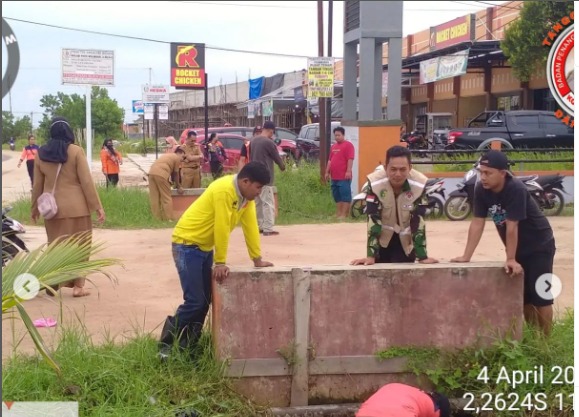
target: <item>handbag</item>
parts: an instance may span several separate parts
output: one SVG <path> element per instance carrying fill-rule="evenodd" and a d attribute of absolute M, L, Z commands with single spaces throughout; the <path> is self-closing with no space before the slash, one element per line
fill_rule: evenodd
<path fill-rule="evenodd" d="M 62 166 L 62 162 L 58 168 L 52 192 L 45 192 L 38 197 L 37 203 L 37 207 L 40 214 L 46 219 L 51 219 L 58 213 L 58 209 L 54 195 L 56 184 Z"/>

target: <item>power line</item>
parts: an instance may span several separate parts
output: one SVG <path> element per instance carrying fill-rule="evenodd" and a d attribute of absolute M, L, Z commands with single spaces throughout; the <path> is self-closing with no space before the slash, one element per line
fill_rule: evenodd
<path fill-rule="evenodd" d="M 48 27 L 57 29 L 74 31 L 113 37 L 123 38 L 144 41 L 165 44 L 171 44 L 171 42 L 155 39 L 134 36 L 109 33 L 61 26 L 44 23 L 25 20 L 3 16 L 4 19 L 25 23 Z M 273 52 L 268 52 L 244 50 L 206 45 L 205 48 L 208 49 L 229 52 L 273 56 L 291 58 L 295 58 L 306 59 L 314 56 L 288 54 Z M 340 59 L 342 58 L 336 57 L 336 58 Z"/>
<path fill-rule="evenodd" d="M 475 1 L 476 3 L 480 3 L 486 5 L 501 8 L 505 8 L 515 10 L 520 10 L 520 8 L 513 6 L 506 5 L 512 3 L 513 3 L 513 1 L 509 1 L 504 4 L 494 4 L 483 1 Z"/>
<path fill-rule="evenodd" d="M 312 9 L 304 6 L 289 6 L 279 5 L 257 4 L 247 4 L 219 2 L 197 1 L 181 1 L 173 0 L 172 3 L 194 4 L 207 5 L 230 6 L 248 7 L 261 8 L 267 8 L 300 9 Z"/>

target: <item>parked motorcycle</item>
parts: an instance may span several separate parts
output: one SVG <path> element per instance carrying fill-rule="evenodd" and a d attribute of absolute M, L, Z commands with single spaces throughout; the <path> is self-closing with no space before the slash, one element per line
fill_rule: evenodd
<path fill-rule="evenodd" d="M 536 175 L 516 177 L 524 183 L 541 210 L 547 215 L 559 215 L 563 210 L 565 203 L 563 193 L 563 176 L 558 174 L 540 177 Z M 473 166 L 464 176 L 462 181 L 457 184 L 457 189 L 450 194 L 444 206 L 444 212 L 448 219 L 452 221 L 458 221 L 466 219 L 473 212 L 474 191 L 477 180 L 478 181 L 479 159 Z"/>
<path fill-rule="evenodd" d="M 427 196 L 428 202 L 426 206 L 426 215 L 435 218 L 441 217 L 443 213 L 445 197 L 444 180 L 441 178 L 434 178 L 428 180 L 425 186 L 425 192 Z M 352 218 L 357 218 L 364 214 L 365 214 L 366 200 L 367 193 L 362 192 L 353 197 L 350 212 Z M 375 169 L 380 171 L 384 167 L 380 165 Z"/>
<path fill-rule="evenodd" d="M 11 151 L 15 151 L 16 147 L 15 143 L 14 138 L 10 138 L 9 142 L 9 146 Z"/>
<path fill-rule="evenodd" d="M 25 228 L 21 223 L 6 214 L 13 209 L 9 207 L 2 208 L 2 267 L 11 259 L 21 252 L 29 252 L 29 251 L 25 244 L 17 235 L 25 233 Z"/>
<path fill-rule="evenodd" d="M 403 141 L 407 142 L 408 146 L 408 149 L 413 150 L 429 150 L 429 145 L 428 141 L 425 136 L 425 135 L 417 131 L 413 131 L 405 137 Z"/>

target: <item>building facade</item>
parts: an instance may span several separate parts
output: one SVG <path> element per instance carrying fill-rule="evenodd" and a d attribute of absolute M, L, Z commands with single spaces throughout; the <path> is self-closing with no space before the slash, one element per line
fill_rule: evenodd
<path fill-rule="evenodd" d="M 528 82 L 522 82 L 516 78 L 499 45 L 509 24 L 518 18 L 523 1 L 511 1 L 451 20 L 443 24 L 406 36 L 403 40 L 403 79 L 401 119 L 409 131 L 416 128 L 417 116 L 429 113 L 448 113 L 453 127 L 462 127 L 471 119 L 485 110 L 511 110 L 522 109 L 555 110 L 555 103 L 548 87 L 545 68 L 538 68 Z M 335 78 L 340 81 L 343 77 L 342 61 L 336 63 Z M 383 49 L 383 60 L 385 71 L 388 63 L 386 44 Z M 387 97 L 383 97 L 384 114 L 387 114 Z M 382 82 L 387 83 L 386 71 Z M 383 84 L 383 92 L 388 91 Z M 436 77 L 442 72 L 444 76 Z"/>

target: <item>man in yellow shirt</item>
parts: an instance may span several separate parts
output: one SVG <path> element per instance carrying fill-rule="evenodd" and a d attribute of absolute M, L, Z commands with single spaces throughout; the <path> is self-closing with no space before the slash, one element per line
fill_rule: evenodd
<path fill-rule="evenodd" d="M 266 267 L 274 265 L 261 259 L 259 230 L 254 199 L 261 194 L 262 187 L 270 182 L 270 175 L 267 167 L 259 162 L 250 162 L 236 175 L 229 175 L 215 180 L 185 212 L 176 224 L 172 237 L 172 246 L 173 256 L 183 291 L 184 303 L 178 307 L 175 315 L 167 317 L 161 335 L 159 345 L 159 357 L 164 360 L 168 358 L 174 341 L 178 339 L 180 348 L 189 351 L 192 357 L 203 327 L 211 301 L 212 276 L 219 284 L 228 277 L 229 269 L 226 263 L 230 234 L 239 222 L 241 223 L 249 255 L 256 267 Z"/>

